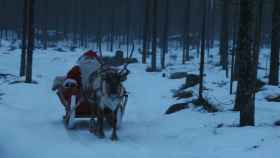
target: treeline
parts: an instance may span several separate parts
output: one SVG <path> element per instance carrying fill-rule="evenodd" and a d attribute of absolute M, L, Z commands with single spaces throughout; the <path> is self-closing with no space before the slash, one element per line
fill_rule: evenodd
<path fill-rule="evenodd" d="M 142 0 L 44 0 L 35 0 L 34 5 L 34 22 L 36 47 L 41 47 L 46 48 L 56 45 L 58 41 L 66 40 L 71 42 L 71 47 L 87 47 L 89 43 L 98 43 L 102 41 L 106 41 L 111 42 L 110 49 L 117 44 L 113 42 L 118 41 L 118 45 L 124 45 L 130 42 L 126 40 L 142 40 L 144 35 L 145 25 L 145 13 L 147 5 L 146 3 L 150 3 L 148 10 L 149 24 L 152 24 L 153 19 L 152 10 L 154 10 L 152 1 Z M 157 0 L 157 17 L 156 19 L 157 39 L 163 39 L 166 32 L 169 40 L 174 40 L 180 42 L 180 46 L 187 48 L 183 43 L 189 43 L 194 46 L 197 45 L 200 38 L 201 26 L 201 19 L 203 11 L 203 0 Z M 227 24 L 229 31 L 228 35 L 230 40 L 234 39 L 233 32 L 235 30 L 238 14 L 238 0 L 227 0 L 226 16 L 223 19 L 225 5 L 222 0 L 207 0 L 206 17 L 206 43 L 207 47 L 213 47 L 214 40 L 219 40 L 223 25 L 222 20 L 227 18 Z M 23 20 L 23 16 L 24 0 L 0 0 L 0 38 L 10 40 L 21 39 Z M 271 24 L 272 4 L 271 0 L 266 0 L 263 6 L 262 35 L 262 44 L 269 44 L 271 32 Z M 152 25 L 148 25 L 148 44 L 152 41 Z M 168 23 L 165 22 L 168 17 Z"/>
<path fill-rule="evenodd" d="M 195 48 L 200 59 L 199 74 L 199 103 L 206 103 L 203 94 L 204 67 L 206 54 L 210 58 L 210 48 L 219 47 L 219 62 L 227 77 L 231 76 L 231 86 L 230 93 L 233 93 L 232 82 L 237 80 L 236 101 L 233 109 L 240 112 L 240 126 L 254 125 L 255 97 L 258 74 L 258 67 L 260 56 L 260 48 L 266 47 L 271 49 L 268 84 L 279 86 L 279 60 L 280 38 L 280 0 L 274 0 L 61 0 L 57 1 L 51 0 L 0 0 L 1 7 L 0 12 L 0 38 L 14 41 L 22 39 L 21 71 L 20 76 L 26 76 L 26 83 L 32 83 L 32 51 L 34 45 L 45 49 L 56 45 L 61 41 L 66 41 L 71 48 L 93 46 L 101 52 L 104 44 L 112 51 L 117 47 L 124 45 L 128 56 L 130 44 L 136 42 L 141 43 L 142 63 L 147 63 L 147 54 L 151 52 L 151 64 L 146 71 L 157 71 L 165 68 L 165 57 L 168 52 L 169 42 L 175 41 L 178 48 L 178 53 L 182 54 L 182 63 L 184 64 L 192 58 L 188 50 Z M 157 56 L 160 56 L 161 69 L 157 67 Z M 215 41 L 219 41 L 219 45 L 215 45 Z"/>

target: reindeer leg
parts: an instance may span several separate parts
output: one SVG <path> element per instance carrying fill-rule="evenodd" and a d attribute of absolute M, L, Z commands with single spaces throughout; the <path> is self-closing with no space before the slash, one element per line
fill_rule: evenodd
<path fill-rule="evenodd" d="M 91 112 L 91 116 L 89 124 L 89 129 L 90 133 L 92 133 L 96 134 L 97 132 L 97 125 L 98 125 L 95 120 L 94 116 L 97 116 L 97 109 L 95 105 L 91 104 L 90 108 Z M 98 117 L 97 118 L 98 120 Z"/>
<path fill-rule="evenodd" d="M 98 108 L 97 113 L 98 113 L 97 116 L 98 119 L 97 124 L 98 128 L 96 133 L 97 137 L 101 138 L 105 138 L 105 135 L 103 129 L 103 122 L 104 114 L 102 109 L 100 108 Z"/>
<path fill-rule="evenodd" d="M 118 108 L 113 112 L 112 113 L 112 131 L 111 140 L 113 141 L 117 141 L 118 139 L 117 132 L 116 134 L 117 124 L 117 116 Z"/>

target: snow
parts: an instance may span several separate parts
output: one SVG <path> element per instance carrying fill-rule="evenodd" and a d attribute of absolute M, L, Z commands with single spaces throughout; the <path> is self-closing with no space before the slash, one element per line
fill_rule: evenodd
<path fill-rule="evenodd" d="M 264 97 L 270 94 L 280 93 L 278 87 L 265 86 L 265 90 L 258 93 L 256 97 L 256 126 L 239 128 L 239 113 L 230 111 L 233 106 L 234 95 L 229 95 L 229 79 L 225 79 L 225 72 L 218 67 L 212 66 L 218 61 L 207 59 L 205 84 L 208 89 L 204 94 L 209 100 L 217 104 L 222 111 L 215 113 L 207 113 L 200 109 L 187 109 L 171 115 L 164 115 L 165 111 L 173 103 L 185 101 L 172 99 L 172 90 L 179 88 L 184 83 L 184 79 L 172 80 L 162 77 L 162 72 L 150 73 L 144 72 L 147 65 L 137 64 L 128 65 L 131 72 L 125 85 L 129 93 L 128 103 L 122 126 L 118 131 L 119 141 L 113 144 L 110 139 L 111 130 L 106 129 L 106 139 L 99 139 L 89 132 L 86 127 L 80 128 L 72 131 L 66 130 L 62 122 L 63 109 L 55 93 L 51 91 L 52 82 L 55 76 L 65 74 L 84 50 L 79 49 L 74 52 L 58 52 L 50 49 L 45 51 L 36 49 L 34 56 L 33 77 L 39 84 L 9 84 L 0 78 L 0 93 L 4 93 L 0 100 L 0 152 L 1 158 L 44 158 L 63 157 L 72 158 L 94 157 L 115 158 L 124 157 L 147 158 L 153 157 L 170 158 L 225 158 L 245 157 L 264 158 L 276 158 L 280 153 L 278 149 L 280 144 L 280 128 L 273 126 L 273 122 L 280 119 L 280 106 L 276 103 L 266 102 Z M 0 73 L 7 73 L 17 76 L 20 62 L 20 50 L 7 51 L 8 44 L 2 42 L 3 47 L 0 48 Z M 168 68 L 165 72 L 184 71 L 197 73 L 198 60 L 196 59 L 184 65 L 176 64 Z M 191 89 L 197 93 L 198 86 Z M 265 72 L 261 71 L 259 75 L 263 77 Z M 223 87 L 217 85 L 222 82 Z M 16 77 L 9 80 L 17 80 Z M 221 128 L 216 127 L 222 124 Z M 213 48 L 213 52 L 218 50 Z"/>

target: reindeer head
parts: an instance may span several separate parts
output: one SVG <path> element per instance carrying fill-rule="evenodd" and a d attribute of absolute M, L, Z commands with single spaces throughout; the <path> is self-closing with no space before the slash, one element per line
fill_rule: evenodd
<path fill-rule="evenodd" d="M 116 96 L 120 95 L 120 91 L 122 87 L 122 82 L 126 80 L 127 73 L 123 73 L 122 71 L 119 71 L 115 69 L 110 69 L 112 70 L 105 71 L 107 72 L 103 74 L 102 78 L 106 83 L 106 91 L 108 94 L 106 95 L 112 96 Z"/>

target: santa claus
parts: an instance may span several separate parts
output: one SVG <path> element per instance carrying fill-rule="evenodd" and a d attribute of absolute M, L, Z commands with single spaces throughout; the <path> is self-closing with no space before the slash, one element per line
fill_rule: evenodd
<path fill-rule="evenodd" d="M 71 69 L 67 74 L 66 79 L 64 82 L 64 87 L 72 87 L 77 86 L 84 89 L 87 87 L 88 87 L 90 75 L 94 72 L 96 72 L 101 66 L 100 60 L 96 52 L 90 50 L 86 52 L 78 59 L 77 63 L 78 64 L 71 68 Z"/>

